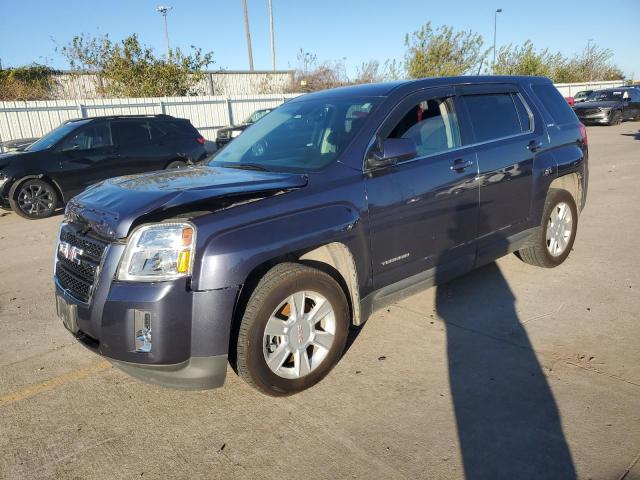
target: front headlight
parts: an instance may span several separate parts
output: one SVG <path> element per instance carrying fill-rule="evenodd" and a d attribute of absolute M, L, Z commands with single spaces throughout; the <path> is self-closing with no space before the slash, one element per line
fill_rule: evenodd
<path fill-rule="evenodd" d="M 196 231 L 195 226 L 189 223 L 160 223 L 140 227 L 134 231 L 129 240 L 118 271 L 118 279 L 128 281 L 157 281 L 170 280 L 191 275 L 193 260 L 193 252 L 195 245 Z"/>
<path fill-rule="evenodd" d="M 0 173 L 0 188 L 7 182 L 8 178 L 4 174 Z"/>

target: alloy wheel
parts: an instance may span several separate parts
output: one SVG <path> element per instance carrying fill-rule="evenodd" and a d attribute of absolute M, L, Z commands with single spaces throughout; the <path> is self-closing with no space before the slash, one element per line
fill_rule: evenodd
<path fill-rule="evenodd" d="M 20 191 L 17 197 L 19 208 L 26 214 L 33 216 L 39 216 L 52 210 L 54 206 L 54 199 L 52 193 L 42 186 L 40 185 L 25 185 Z"/>
<path fill-rule="evenodd" d="M 555 257 L 562 255 L 565 251 L 572 235 L 573 221 L 571 210 L 568 204 L 564 202 L 559 202 L 552 210 L 547 224 L 546 235 L 546 240 L 547 248 L 550 254 Z"/>
<path fill-rule="evenodd" d="M 282 378 L 297 379 L 307 375 L 318 367 L 326 357 L 334 341 L 336 330 L 336 322 L 335 313 L 331 304 L 324 296 L 316 292 L 308 291 L 299 291 L 290 296 L 279 304 L 268 320 L 263 335 L 263 351 L 265 362 L 271 371 Z"/>

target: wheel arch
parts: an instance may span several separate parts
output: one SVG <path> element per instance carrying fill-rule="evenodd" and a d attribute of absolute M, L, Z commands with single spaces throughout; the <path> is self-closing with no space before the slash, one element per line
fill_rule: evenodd
<path fill-rule="evenodd" d="M 26 175 L 19 178 L 13 182 L 9 190 L 9 198 L 14 198 L 16 192 L 20 185 L 29 180 L 35 180 L 33 179 L 41 180 L 48 183 L 53 187 L 56 192 L 58 196 L 59 203 L 64 204 L 68 201 L 58 183 L 51 177 L 44 174 L 32 174 L 30 175 Z"/>
<path fill-rule="evenodd" d="M 573 198 L 577 207 L 578 213 L 580 213 L 584 205 L 583 185 L 580 173 L 576 172 L 572 172 L 554 179 L 550 184 L 549 189 L 560 189 L 569 192 Z"/>
<path fill-rule="evenodd" d="M 281 263 L 298 263 L 319 269 L 331 276 L 341 287 L 347 299 L 351 314 L 351 324 L 357 326 L 362 324 L 367 319 L 361 315 L 357 268 L 355 260 L 348 246 L 341 242 L 332 242 L 303 251 L 275 257 L 263 262 L 252 269 L 242 286 L 237 298 L 232 317 L 231 330 L 229 341 L 229 360 L 232 367 L 237 374 L 236 354 L 238 334 L 243 315 L 251 295 L 264 275 L 272 268 Z"/>

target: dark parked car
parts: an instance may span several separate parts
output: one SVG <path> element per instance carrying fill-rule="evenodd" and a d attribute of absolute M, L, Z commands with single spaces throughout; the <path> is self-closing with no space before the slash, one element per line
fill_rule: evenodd
<path fill-rule="evenodd" d="M 582 123 L 587 124 L 596 124 L 615 125 L 619 124 L 624 120 L 633 120 L 640 119 L 640 90 L 632 87 L 619 87 L 621 88 L 608 89 L 596 91 L 590 94 L 584 102 L 574 105 L 574 111 Z"/>
<path fill-rule="evenodd" d="M 94 183 L 113 177 L 169 168 L 185 167 L 206 157 L 205 140 L 188 120 L 162 115 L 152 116 L 124 116 L 87 118 L 68 121 L 19 152 L 0 154 L 0 207 L 13 210 L 24 218 L 35 219 L 49 217 L 58 206 L 65 204 L 73 196 Z"/>
<path fill-rule="evenodd" d="M 573 95 L 574 102 L 577 103 L 583 102 L 594 90 L 582 90 Z"/>
<path fill-rule="evenodd" d="M 219 149 L 223 147 L 237 137 L 250 126 L 272 111 L 274 109 L 268 108 L 266 109 L 261 109 L 254 112 L 244 121 L 239 125 L 224 127 L 217 130 L 216 137 L 216 144 Z"/>
<path fill-rule="evenodd" d="M 543 267 L 558 267 L 570 253 L 576 234 L 579 213 L 585 204 L 588 180 L 586 131 L 560 93 L 546 77 L 477 77 L 427 79 L 339 88 L 298 97 L 278 108 L 217 154 L 209 164 L 171 173 L 163 172 L 108 180 L 88 189 L 69 203 L 58 239 L 55 272 L 57 310 L 65 326 L 83 344 L 139 379 L 179 388 L 212 388 L 224 383 L 228 359 L 247 383 L 270 395 L 286 395 L 308 388 L 322 379 L 342 356 L 350 325 L 362 325 L 375 310 L 419 289 L 440 283 L 515 251 L 524 262 Z"/>
<path fill-rule="evenodd" d="M 26 148 L 39 139 L 36 137 L 31 137 L 29 138 L 24 138 L 12 140 L 5 141 L 0 143 L 0 148 L 1 146 L 3 151 L 22 151 L 26 149 Z"/>

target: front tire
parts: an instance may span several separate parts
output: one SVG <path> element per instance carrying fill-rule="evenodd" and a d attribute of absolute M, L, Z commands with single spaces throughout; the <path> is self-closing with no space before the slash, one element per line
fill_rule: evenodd
<path fill-rule="evenodd" d="M 610 126 L 622 124 L 622 112 L 618 111 L 613 112 L 613 113 L 609 123 Z"/>
<path fill-rule="evenodd" d="M 516 254 L 521 260 L 532 265 L 548 268 L 556 267 L 565 261 L 573 246 L 577 230 L 578 216 L 576 204 L 571 194 L 565 190 L 551 189 L 547 195 L 541 226 L 531 240 L 529 245 L 519 250 Z"/>
<path fill-rule="evenodd" d="M 286 396 L 309 388 L 324 378 L 340 359 L 345 347 L 350 320 L 348 303 L 341 287 L 332 277 L 321 271 L 301 264 L 283 263 L 272 268 L 260 281 L 250 297 L 241 322 L 238 334 L 236 364 L 238 373 L 248 384 L 266 394 L 273 396 Z"/>
<path fill-rule="evenodd" d="M 45 181 L 38 179 L 32 179 L 19 184 L 9 199 L 10 205 L 13 211 L 24 218 L 29 219 L 41 219 L 49 217 L 53 214 L 58 204 L 58 195 L 54 187 Z"/>

